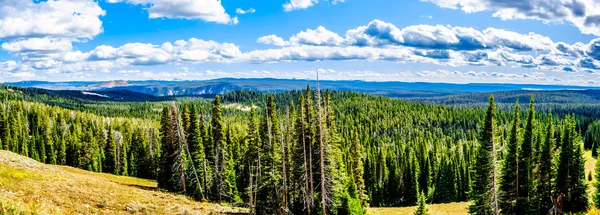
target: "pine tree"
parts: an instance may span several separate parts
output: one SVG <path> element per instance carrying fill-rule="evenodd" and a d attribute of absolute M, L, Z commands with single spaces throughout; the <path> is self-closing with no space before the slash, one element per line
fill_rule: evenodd
<path fill-rule="evenodd" d="M 170 140 L 169 141 L 168 134 L 170 129 L 170 125 L 171 111 L 169 107 L 164 107 L 162 112 L 160 125 L 161 149 L 160 161 L 158 166 L 159 168 L 157 176 L 158 187 L 165 189 L 169 189 L 171 177 L 173 173 L 172 169 L 173 161 L 172 162 L 173 147 Z"/>
<path fill-rule="evenodd" d="M 212 116 L 211 127 L 212 125 L 212 139 L 213 143 L 212 146 L 214 150 L 214 173 L 215 181 L 213 190 L 217 197 L 218 202 L 221 202 L 223 200 L 223 196 L 228 194 L 223 191 L 227 190 L 227 185 L 225 180 L 227 179 L 227 163 L 224 162 L 228 159 L 225 154 L 227 149 L 226 147 L 225 134 L 220 97 L 217 95 L 213 101 Z"/>
<path fill-rule="evenodd" d="M 354 140 L 352 144 L 351 155 L 350 159 L 351 163 L 351 171 L 353 180 L 356 185 L 357 195 L 360 201 L 361 207 L 365 210 L 368 205 L 368 196 L 365 190 L 365 184 L 363 176 L 364 172 L 363 158 L 364 158 L 362 146 L 359 139 L 359 134 L 356 128 L 354 128 Z"/>
<path fill-rule="evenodd" d="M 168 189 L 173 192 L 186 192 L 187 186 L 186 181 L 187 181 L 185 173 L 186 167 L 185 168 L 186 161 L 186 157 L 184 153 L 186 141 L 185 136 L 184 130 L 176 105 L 173 103 L 170 110 L 171 114 L 169 122 L 169 128 L 167 132 L 167 144 L 171 144 L 171 151 L 169 160 L 171 164 L 172 172 L 170 179 L 170 185 Z"/>
<path fill-rule="evenodd" d="M 248 147 L 247 152 L 245 158 L 245 162 L 247 166 L 246 170 L 249 178 L 247 191 L 248 193 L 248 201 L 249 199 L 251 213 L 255 212 L 254 210 L 256 206 L 257 200 L 258 188 L 260 183 L 261 173 L 261 158 L 262 144 L 258 122 L 258 118 L 256 108 L 252 107 L 250 111 L 250 116 L 249 120 L 247 142 L 248 140 Z"/>
<path fill-rule="evenodd" d="M 587 211 L 588 207 L 588 195 L 587 190 L 588 186 L 586 181 L 585 166 L 585 160 L 581 143 L 577 143 L 574 147 L 575 147 L 573 162 L 573 173 L 571 176 L 573 177 L 572 182 L 572 188 L 570 196 L 569 205 L 565 210 L 575 213 L 579 213 Z"/>
<path fill-rule="evenodd" d="M 208 173 L 204 171 L 206 168 L 203 139 L 200 128 L 200 122 L 198 117 L 197 108 L 194 106 L 192 106 L 190 114 L 191 115 L 190 122 L 188 129 L 186 133 L 187 135 L 188 146 L 190 151 L 194 167 L 197 174 L 200 180 L 201 187 L 196 187 L 193 192 L 192 196 L 204 198 L 204 193 L 208 188 Z M 189 185 L 192 186 L 193 184 Z"/>
<path fill-rule="evenodd" d="M 538 184 L 537 188 L 538 214 L 546 214 L 552 206 L 551 200 L 553 196 L 553 188 L 552 184 L 554 175 L 555 175 L 554 168 L 554 140 L 555 142 L 554 134 L 554 130 L 552 118 L 552 113 L 550 113 L 547 125 L 545 141 L 541 148 L 540 159 Z"/>
<path fill-rule="evenodd" d="M 516 210 L 523 213 L 527 213 L 531 210 L 530 203 L 531 190 L 533 189 L 533 184 L 532 171 L 534 166 L 532 162 L 533 153 L 534 133 L 533 129 L 534 127 L 535 110 L 534 107 L 534 97 L 532 93 L 531 97 L 529 109 L 529 113 L 522 143 L 520 149 L 521 149 L 518 155 L 518 178 L 517 182 L 518 186 L 517 194 L 518 196 L 516 204 Z"/>
<path fill-rule="evenodd" d="M 513 122 L 511 130 L 510 137 L 509 141 L 505 147 L 507 148 L 506 154 L 504 160 L 504 164 L 502 170 L 502 174 L 500 184 L 500 203 L 499 205 L 503 214 L 516 214 L 515 205 L 519 196 L 517 187 L 518 183 L 517 162 L 517 151 L 519 144 L 519 104 L 517 99 L 515 106 Z"/>
<path fill-rule="evenodd" d="M 418 206 L 416 210 L 415 211 L 414 215 L 427 215 L 429 214 L 426 202 L 426 197 L 424 193 L 422 192 L 420 192 L 418 199 Z"/>
<path fill-rule="evenodd" d="M 587 202 L 587 184 L 585 180 L 585 161 L 580 143 L 575 143 L 575 134 L 576 136 L 574 117 L 566 116 L 562 139 L 561 150 L 556 179 L 556 188 L 559 196 L 562 196 L 565 207 L 563 208 L 565 212 L 569 212 L 576 213 L 585 211 L 588 207 Z"/>
<path fill-rule="evenodd" d="M 277 112 L 273 95 L 268 96 L 267 108 L 262 126 L 264 135 L 261 139 L 263 140 L 261 155 L 261 166 L 262 176 L 258 185 L 257 213 L 261 214 L 262 213 L 270 214 L 279 213 L 278 211 L 281 205 L 281 183 L 282 179 L 281 166 L 281 157 L 279 145 L 281 136 Z"/>
<path fill-rule="evenodd" d="M 104 150 L 105 160 L 103 163 L 103 169 L 106 173 L 117 174 L 118 174 L 116 166 L 117 162 L 115 137 L 112 130 L 112 126 L 109 125 L 107 131 L 108 129 L 107 135 L 106 142 Z"/>
<path fill-rule="evenodd" d="M 62 115 L 58 115 L 57 122 L 55 126 L 55 131 L 58 137 L 57 150 L 57 164 L 61 165 L 65 165 L 67 163 L 66 160 L 66 152 L 67 148 L 66 143 L 66 137 L 68 134 L 68 129 L 65 127 L 67 126 L 62 117 Z"/>
<path fill-rule="evenodd" d="M 481 137 L 480 144 L 478 148 L 475 160 L 474 168 L 472 189 L 470 195 L 473 201 L 473 204 L 469 206 L 469 213 L 479 215 L 498 214 L 496 191 L 495 158 L 495 116 L 496 114 L 494 101 L 494 97 L 490 96 L 489 104 Z"/>

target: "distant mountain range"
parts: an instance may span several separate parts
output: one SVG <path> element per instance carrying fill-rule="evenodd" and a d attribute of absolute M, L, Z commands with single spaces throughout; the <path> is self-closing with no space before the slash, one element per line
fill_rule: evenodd
<path fill-rule="evenodd" d="M 248 90 L 262 92 L 281 92 L 285 91 L 303 89 L 309 84 L 316 89 L 316 80 L 284 79 L 243 79 L 225 78 L 211 80 L 193 81 L 162 81 L 158 80 L 138 81 L 131 81 L 119 80 L 104 82 L 60 82 L 28 81 L 9 83 L 4 84 L 15 86 L 31 87 L 54 90 L 93 91 L 128 91 L 156 96 L 195 96 L 221 94 L 237 90 Z M 484 83 L 462 84 L 438 83 L 408 82 L 377 82 L 355 81 L 339 81 L 321 80 L 320 84 L 322 89 L 326 88 L 341 91 L 353 91 L 399 98 L 427 98 L 440 97 L 460 94 L 481 93 L 503 91 L 530 90 L 600 90 L 600 88 L 594 87 L 547 85 L 521 84 L 492 84 Z"/>

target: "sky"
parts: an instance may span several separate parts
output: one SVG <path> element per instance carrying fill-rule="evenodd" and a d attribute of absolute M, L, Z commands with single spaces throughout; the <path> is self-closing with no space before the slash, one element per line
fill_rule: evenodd
<path fill-rule="evenodd" d="M 314 79 L 318 70 L 320 79 L 344 80 L 465 83 L 513 83 L 600 86 L 600 1 L 594 0 L 280 0 L 0 0 L 0 83 L 31 80 L 50 81 L 165 80 L 203 80 L 227 77 L 240 78 L 281 78 Z"/>

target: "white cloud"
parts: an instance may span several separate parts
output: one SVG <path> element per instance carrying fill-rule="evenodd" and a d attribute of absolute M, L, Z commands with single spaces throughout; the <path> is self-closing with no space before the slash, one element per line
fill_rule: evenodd
<path fill-rule="evenodd" d="M 22 40 L 17 40 L 9 42 L 2 43 L 2 48 L 7 51 L 15 53 L 24 52 L 38 52 L 36 51 L 45 52 L 52 52 L 71 51 L 72 47 L 71 41 L 65 39 L 61 39 L 51 38 L 46 37 L 44 38 L 29 38 Z"/>
<path fill-rule="evenodd" d="M 259 43 L 270 45 L 281 46 L 285 46 L 289 45 L 289 42 L 286 41 L 282 38 L 272 34 L 273 35 L 269 35 L 258 38 L 257 41 Z"/>
<path fill-rule="evenodd" d="M 242 8 L 237 8 L 236 11 L 236 13 L 241 15 L 246 14 L 252 14 L 256 12 L 257 11 L 253 8 L 250 8 L 246 10 L 240 9 Z"/>
<path fill-rule="evenodd" d="M 219 0 L 108 0 L 109 3 L 125 2 L 130 4 L 146 6 L 150 18 L 192 19 L 199 19 L 208 22 L 213 22 L 223 24 L 237 24 L 238 20 L 237 17 L 232 17 L 227 13 Z"/>
<path fill-rule="evenodd" d="M 495 0 L 422 0 L 420 1 L 431 2 L 443 8 L 459 9 L 467 13 L 472 13 L 484 11 L 495 11 L 494 16 L 504 20 L 519 19 L 527 19 L 540 20 L 544 22 L 557 22 L 566 21 L 577 27 L 582 33 L 600 36 L 600 3 L 596 0 L 523 0 L 517 1 Z"/>
<path fill-rule="evenodd" d="M 315 5 L 319 3 L 319 0 L 289 0 L 287 3 L 283 4 L 284 11 L 288 12 L 296 10 L 306 9 L 307 8 Z M 345 2 L 345 0 L 331 0 L 332 4 L 336 4 Z M 328 1 L 326 0 L 321 0 L 324 1 Z"/>
<path fill-rule="evenodd" d="M 283 5 L 285 11 L 287 12 L 295 10 L 304 9 L 305 9 L 312 6 L 317 3 L 318 3 L 318 0 L 290 0 L 289 2 Z"/>
<path fill-rule="evenodd" d="M 45 37 L 47 36 L 65 38 L 82 38 L 91 39 L 95 36 L 103 32 L 102 23 L 99 17 L 105 15 L 105 11 L 101 9 L 95 1 L 87 0 L 46 1 L 36 3 L 28 0 L 0 0 L 0 39 L 28 37 Z"/>
<path fill-rule="evenodd" d="M 334 46 L 339 45 L 344 42 L 344 39 L 337 34 L 326 29 L 322 26 L 318 26 L 316 30 L 308 29 L 306 31 L 302 31 L 295 35 L 290 38 L 290 42 L 293 44 L 308 45 L 314 45 L 318 46 L 323 45 Z"/>

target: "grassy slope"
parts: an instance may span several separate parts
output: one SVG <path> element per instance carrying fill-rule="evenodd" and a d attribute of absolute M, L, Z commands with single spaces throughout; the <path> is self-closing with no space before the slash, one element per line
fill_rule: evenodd
<path fill-rule="evenodd" d="M 234 212 L 234 209 L 215 204 L 195 202 L 190 200 L 183 196 L 157 191 L 155 181 L 107 174 L 90 172 L 70 167 L 42 164 L 31 159 L 9 152 L 0 150 L 0 214 L 29 214 L 33 213 L 42 214 L 207 214 L 223 212 Z"/>
<path fill-rule="evenodd" d="M 457 203 L 439 204 L 428 205 L 430 214 L 435 215 L 457 215 L 468 214 L 467 209 L 469 203 L 465 202 L 461 202 Z M 416 208 L 417 207 L 400 207 L 396 208 L 368 208 L 368 215 L 406 215 L 413 214 Z M 589 173 L 593 174 L 592 175 L 592 181 L 588 181 L 588 191 L 590 194 L 589 201 L 592 202 L 592 194 L 595 189 L 593 186 L 596 180 L 595 175 L 595 170 L 596 160 L 591 155 L 591 151 L 587 151 L 583 154 L 586 160 L 585 166 L 586 172 L 586 181 Z M 588 214 L 600 214 L 600 210 L 593 207 L 593 204 L 591 204 L 592 208 L 588 212 Z"/>

